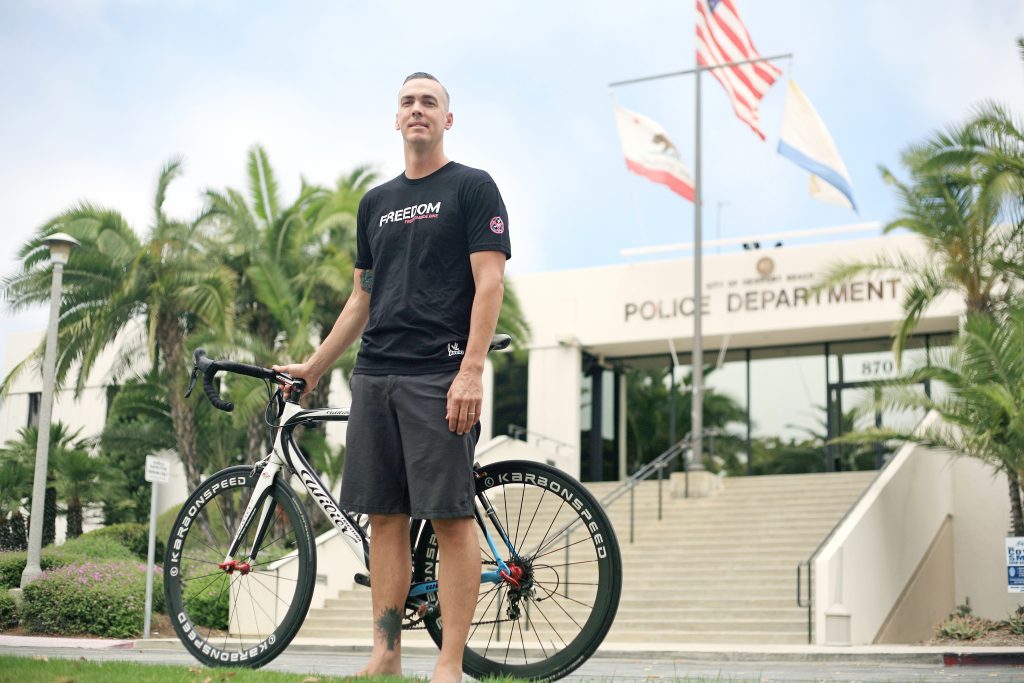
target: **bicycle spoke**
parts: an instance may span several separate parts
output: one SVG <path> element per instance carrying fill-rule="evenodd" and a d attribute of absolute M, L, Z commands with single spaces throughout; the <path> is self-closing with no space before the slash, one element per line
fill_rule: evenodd
<path fill-rule="evenodd" d="M 534 602 L 533 604 L 541 614 L 547 624 L 555 635 L 562 643 L 562 647 L 564 648 L 568 646 L 568 644 L 554 625 L 547 616 L 544 611 L 538 603 Z"/>
<path fill-rule="evenodd" d="M 237 607 L 238 598 L 241 592 L 237 587 L 237 581 L 236 584 L 236 589 L 234 592 L 234 598 L 231 605 L 229 607 L 229 612 L 228 627 L 225 633 L 224 643 L 223 647 L 226 648 L 228 640 L 230 636 L 232 616 L 233 616 L 237 619 L 238 612 Z M 240 621 L 238 631 L 241 632 Z"/>
<path fill-rule="evenodd" d="M 490 607 L 494 602 L 494 600 L 500 596 L 500 591 L 496 590 L 482 613 L 485 618 Z M 467 640 L 471 639 L 476 632 L 482 621 L 477 621 L 472 633 L 469 634 Z M 499 613 L 500 611 L 500 602 L 499 600 Z M 493 634 L 493 629 L 496 623 L 492 627 L 492 632 Z M 499 586 L 496 588 L 500 588 L 500 584 Z"/>
<path fill-rule="evenodd" d="M 264 582 L 257 577 L 253 577 L 256 583 L 259 583 L 259 585 L 269 592 L 272 592 L 275 597 L 286 607 L 284 608 L 290 608 L 291 603 L 284 601 L 279 594 L 275 591 L 271 591 Z M 272 622 L 275 619 L 271 618 Z M 269 613 L 267 616 L 270 617 Z"/>
<path fill-rule="evenodd" d="M 540 543 L 536 552 L 540 552 L 547 544 L 547 539 L 557 519 L 558 515 L 561 511 L 560 507 L 555 513 Z M 560 536 L 557 534 L 552 537 L 552 542 Z M 536 557 L 535 553 L 532 557 Z"/>
<path fill-rule="evenodd" d="M 221 588 L 213 604 L 218 604 L 224 595 L 224 591 L 229 589 L 230 585 L 230 578 L 229 581 L 221 586 Z M 206 640 L 209 641 L 211 635 L 214 629 L 214 626 L 209 626 L 207 631 Z M 230 620 L 228 625 L 230 627 Z M 230 611 L 229 614 L 230 617 Z"/>
<path fill-rule="evenodd" d="M 535 560 L 550 554 L 564 550 L 584 542 L 592 540 L 588 537 L 584 537 L 577 541 L 573 542 L 561 547 L 550 550 L 542 554 L 539 554 L 532 556 L 531 560 Z M 558 538 L 557 536 L 554 538 Z"/>
<path fill-rule="evenodd" d="M 253 626 L 257 635 L 258 641 L 262 641 L 263 639 L 262 635 L 260 635 L 259 622 L 256 612 L 257 603 L 247 583 L 245 585 L 245 589 L 250 598 L 250 604 L 253 616 Z M 272 628 L 274 624 L 273 618 L 270 618 Z M 260 608 L 266 615 L 266 612 L 260 604 Z M 239 636 L 241 639 L 241 628 L 239 628 Z"/>
<path fill-rule="evenodd" d="M 504 595 L 499 592 L 498 595 L 498 603 L 496 613 L 496 619 L 493 620 L 491 632 L 488 637 L 487 646 L 484 652 L 485 657 L 489 650 L 490 644 L 497 626 L 500 620 L 501 611 Z"/>
<path fill-rule="evenodd" d="M 539 633 L 534 624 L 533 632 L 541 649 L 543 655 L 546 660 L 548 656 L 545 646 L 543 642 L 540 637 Z M 535 624 L 535 623 L 529 615 L 529 612 L 527 612 L 527 617 L 528 625 L 532 623 Z M 524 652 L 525 650 L 525 643 L 524 645 Z"/>
<path fill-rule="evenodd" d="M 553 594 L 549 594 L 549 598 L 553 600 L 555 605 L 561 609 L 564 614 L 579 628 L 581 629 L 583 628 L 569 612 L 561 604 L 558 600 L 552 597 Z"/>
<path fill-rule="evenodd" d="M 491 593 L 501 589 L 503 584 L 497 584 L 493 586 L 493 587 L 482 593 L 477 601 L 477 605 L 479 605 L 485 597 Z"/>
<path fill-rule="evenodd" d="M 544 498 L 544 494 L 543 492 L 538 496 L 537 507 L 535 508 L 529 524 L 526 531 L 522 537 L 524 541 L 529 535 L 530 530 L 532 529 L 533 523 L 539 511 Z M 526 544 L 522 543 L 517 543 L 515 547 L 520 548 Z M 523 500 L 525 500 L 525 489 L 523 495 Z M 521 507 L 522 509 L 522 502 Z"/>

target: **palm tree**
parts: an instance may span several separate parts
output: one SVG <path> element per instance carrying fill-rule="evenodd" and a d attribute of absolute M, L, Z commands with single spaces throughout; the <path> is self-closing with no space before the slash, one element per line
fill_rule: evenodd
<path fill-rule="evenodd" d="M 669 431 L 671 391 L 668 375 L 672 370 L 634 370 L 626 373 L 627 389 L 627 433 L 631 469 L 636 470 L 669 447 Z M 729 424 L 746 421 L 746 411 L 739 403 L 729 396 L 709 388 L 703 393 L 705 430 L 721 430 L 715 437 L 715 454 L 721 458 L 726 466 L 743 445 L 742 440 L 727 431 Z M 690 431 L 692 392 L 692 370 L 676 385 L 675 419 L 677 440 Z M 712 366 L 705 369 L 706 376 L 714 372 Z"/>
<path fill-rule="evenodd" d="M 58 494 L 70 491 L 73 497 L 63 496 L 68 503 L 68 538 L 81 534 L 81 502 L 94 502 L 99 491 L 98 482 L 104 463 L 96 462 L 82 465 L 81 458 L 89 459 L 87 442 L 79 437 L 81 429 L 74 431 L 58 420 L 50 425 L 50 456 L 48 460 L 47 480 L 53 490 L 44 509 L 44 525 L 43 546 L 48 545 L 54 541 Z M 32 472 L 38 438 L 38 427 L 31 426 L 19 430 L 17 439 L 8 441 L 0 450 L 0 463 L 13 479 L 24 487 L 20 493 L 11 486 L 10 501 L 28 498 L 31 492 Z M 69 487 L 68 476 L 81 475 L 85 479 Z M 77 514 L 77 533 L 72 534 L 72 524 Z M 90 485 L 89 479 L 95 480 Z"/>
<path fill-rule="evenodd" d="M 26 550 L 27 540 L 25 519 L 21 512 L 24 503 L 30 494 L 33 474 L 28 462 L 19 457 L 5 457 L 0 453 L 0 551 L 9 550 Z"/>
<path fill-rule="evenodd" d="M 120 348 L 114 381 L 138 368 L 147 368 L 150 376 L 163 382 L 174 428 L 176 449 L 181 457 L 190 486 L 197 486 L 202 465 L 196 446 L 196 430 L 192 409 L 183 397 L 184 383 L 191 367 L 187 339 L 197 331 L 204 336 L 226 336 L 231 328 L 235 284 L 232 272 L 207 258 L 209 241 L 201 230 L 202 222 L 171 219 L 163 209 L 168 187 L 182 169 L 178 159 L 170 161 L 160 173 L 154 204 L 153 223 L 142 240 L 119 212 L 86 203 L 77 205 L 48 221 L 20 251 L 22 270 L 2 280 L 11 310 L 16 311 L 48 301 L 49 291 L 48 251 L 42 240 L 53 231 L 66 231 L 82 243 L 65 267 L 58 347 L 57 379 L 60 386 L 76 363 L 79 369 L 73 385 L 79 395 L 97 359 L 121 334 L 134 332 Z M 41 348 L 15 368 L 1 386 L 5 391 L 16 376 L 43 354 Z"/>
<path fill-rule="evenodd" d="M 1021 503 L 1021 486 L 1024 469 L 1024 304 L 1019 302 L 994 316 L 976 313 L 969 315 L 950 353 L 911 374 L 906 380 L 907 385 L 926 379 L 943 382 L 950 390 L 940 398 L 933 400 L 912 390 L 892 393 L 885 402 L 894 408 L 936 410 L 942 419 L 941 423 L 922 434 L 882 432 L 876 435 L 866 432 L 851 438 L 896 438 L 948 449 L 981 459 L 1007 475 L 1011 510 L 1011 533 L 1015 536 L 1024 536 L 1024 514 Z"/>
<path fill-rule="evenodd" d="M 330 238 L 345 224 L 327 215 L 340 202 L 321 188 L 302 181 L 298 197 L 288 206 L 282 206 L 277 179 L 264 149 L 257 144 L 248 151 L 248 193 L 233 189 L 205 191 L 208 207 L 205 222 L 216 227 L 221 238 L 217 246 L 217 258 L 235 273 L 239 284 L 237 299 L 238 325 L 226 353 L 242 351 L 248 361 L 264 366 L 307 357 L 313 350 L 311 341 L 318 332 L 318 315 L 325 299 L 344 301 L 349 292 L 352 263 L 349 253 Z M 232 382 L 238 391 L 235 424 L 246 426 L 249 453 L 262 453 L 270 447 L 261 411 L 265 401 L 260 383 L 239 381 Z"/>
<path fill-rule="evenodd" d="M 947 128 L 905 152 L 902 159 L 910 174 L 910 182 L 904 183 L 883 167 L 884 178 L 895 187 L 901 201 L 901 215 L 885 229 L 905 228 L 922 237 L 928 252 L 921 260 L 906 256 L 880 257 L 868 263 L 838 263 L 825 276 L 822 287 L 868 272 L 895 271 L 903 273 L 909 281 L 903 303 L 905 317 L 893 341 L 898 363 L 905 342 L 928 307 L 946 293 L 954 293 L 964 301 L 968 323 L 980 331 L 982 325 L 997 325 L 1016 318 L 1024 280 L 1024 126 L 1006 108 L 994 102 L 985 102 L 975 109 L 974 115 L 964 124 Z M 959 441 L 973 455 L 989 459 L 1001 452 L 1006 459 L 998 461 L 1010 480 L 1010 498 L 1016 532 L 1024 533 L 1020 520 L 1021 500 L 1019 456 L 998 447 L 989 422 L 971 420 L 954 422 L 976 410 L 987 411 L 984 397 L 964 385 L 958 396 L 963 400 L 950 408 L 949 418 L 965 431 Z M 963 362 L 974 352 L 958 344 Z M 1013 393 L 1017 388 L 1004 381 L 1002 391 Z M 1024 60 L 1024 38 L 1017 41 Z M 995 392 L 998 381 L 988 385 Z M 948 443 L 953 443 L 952 435 L 946 433 Z M 951 367 L 955 374 L 962 368 Z"/>
<path fill-rule="evenodd" d="M 82 534 L 83 520 L 83 508 L 85 504 L 100 502 L 108 489 L 106 478 L 108 467 L 107 463 L 83 450 L 66 450 L 58 457 L 54 468 L 57 493 L 65 501 L 67 526 L 66 535 L 67 539 L 76 538 Z"/>
<path fill-rule="evenodd" d="M 962 136 L 963 130 L 952 129 L 919 146 L 913 147 L 903 154 L 902 160 L 910 175 L 910 182 L 902 181 L 886 168 L 882 168 L 883 178 L 895 189 L 900 201 L 900 215 L 885 227 L 885 233 L 902 228 L 921 237 L 927 252 L 919 258 L 904 254 L 880 255 L 866 262 L 840 262 L 829 268 L 818 286 L 824 288 L 862 275 L 897 272 L 904 277 L 903 319 L 894 337 L 894 351 L 899 361 L 906 339 L 912 334 L 923 314 L 945 294 L 955 293 L 963 300 L 967 311 L 989 313 L 1013 296 L 1013 289 L 1007 287 L 1004 267 L 1007 254 L 1020 253 L 1020 230 L 1008 230 L 1001 220 L 1007 216 L 1003 198 L 986 186 L 984 173 L 975 163 L 937 166 L 927 151 L 949 136 Z"/>

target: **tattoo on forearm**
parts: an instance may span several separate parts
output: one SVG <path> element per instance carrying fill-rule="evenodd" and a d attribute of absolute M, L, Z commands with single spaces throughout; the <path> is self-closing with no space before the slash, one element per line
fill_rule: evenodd
<path fill-rule="evenodd" d="M 402 618 L 397 607 L 390 607 L 384 609 L 376 623 L 378 631 L 386 641 L 388 651 L 394 651 L 400 640 Z"/>
<path fill-rule="evenodd" d="M 372 293 L 374 278 L 373 270 L 364 270 L 361 275 L 360 283 L 363 290 L 368 293 Z"/>

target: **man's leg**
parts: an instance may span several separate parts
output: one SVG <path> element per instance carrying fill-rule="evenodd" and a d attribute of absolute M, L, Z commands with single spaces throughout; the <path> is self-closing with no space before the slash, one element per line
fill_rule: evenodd
<path fill-rule="evenodd" d="M 462 678 L 462 666 L 463 654 L 479 591 L 481 566 L 475 519 L 471 518 L 435 519 L 432 523 L 438 540 L 440 556 L 438 569 L 439 593 L 443 623 L 443 644 L 431 681 L 435 683 L 459 683 Z"/>
<path fill-rule="evenodd" d="M 409 517 L 401 514 L 378 515 L 370 515 L 371 534 L 370 553 L 371 589 L 373 621 L 373 649 L 368 665 L 356 675 L 401 675 L 401 629 L 406 599 L 409 590 L 411 577 L 411 553 L 409 539 Z"/>

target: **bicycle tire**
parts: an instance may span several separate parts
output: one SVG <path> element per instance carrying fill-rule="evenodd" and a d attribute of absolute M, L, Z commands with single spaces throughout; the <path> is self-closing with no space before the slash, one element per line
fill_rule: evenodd
<path fill-rule="evenodd" d="M 233 520 L 243 513 L 260 473 L 253 474 L 250 466 L 236 466 L 222 470 L 205 480 L 183 505 L 168 540 L 164 566 L 164 583 L 167 611 L 175 631 L 189 653 L 207 666 L 261 667 L 285 650 L 300 628 L 310 604 L 315 582 L 316 550 L 312 527 L 297 495 L 280 477 L 267 491 L 273 505 L 272 522 L 260 546 L 260 551 L 250 571 L 225 571 L 221 566 L 238 525 Z M 257 524 L 252 522 L 234 558 L 244 560 L 251 549 Z"/>
<path fill-rule="evenodd" d="M 524 589 L 517 591 L 508 584 L 482 584 L 463 661 L 463 671 L 472 677 L 507 676 L 539 681 L 559 679 L 582 665 L 597 649 L 613 623 L 621 592 L 622 571 L 619 545 L 607 515 L 590 492 L 568 474 L 543 464 L 525 461 L 507 461 L 480 468 L 477 479 L 477 492 L 485 492 L 520 557 Z M 427 521 L 413 549 L 414 581 L 435 581 L 441 559 L 432 527 Z M 424 620 L 425 627 L 439 648 L 443 639 L 443 615 L 434 610 Z M 497 569 L 490 550 L 479 531 L 483 572 Z M 483 518 L 500 553 L 508 562 L 507 549 L 489 520 Z M 564 526 L 575 523 L 575 528 L 566 536 Z M 431 593 L 427 600 L 436 603 L 438 595 Z M 514 616 L 513 603 L 518 607 L 519 616 Z"/>

